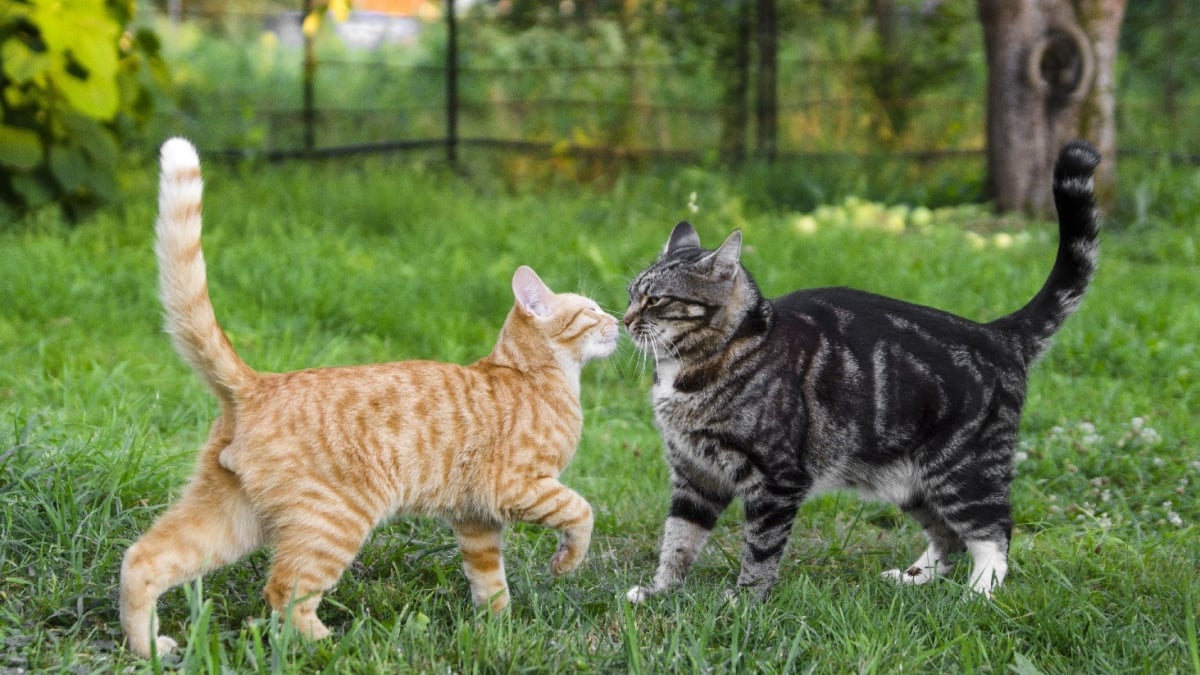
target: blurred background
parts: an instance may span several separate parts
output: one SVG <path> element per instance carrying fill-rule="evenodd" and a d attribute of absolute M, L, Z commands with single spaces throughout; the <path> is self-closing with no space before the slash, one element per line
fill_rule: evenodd
<path fill-rule="evenodd" d="M 1060 141 L 1078 135 L 1094 140 L 1107 157 L 1102 173 L 1129 166 L 1195 165 L 1200 159 L 1200 93 L 1184 83 L 1200 69 L 1200 11 L 1182 0 L 1057 0 L 846 0 L 689 0 L 296 0 L 289 2 L 234 0 L 93 0 L 58 9 L 38 0 L 10 0 L 0 12 L 0 217 L 4 222 L 51 202 L 76 215 L 118 196 L 122 157 L 148 158 L 170 134 L 191 137 L 206 157 L 285 159 L 361 153 L 422 153 L 454 164 L 483 161 L 515 184 L 549 178 L 604 182 L 633 163 L 698 163 L 721 167 L 826 165 L 832 172 L 881 171 L 886 184 L 891 164 L 904 165 L 904 179 L 927 186 L 918 198 L 931 205 L 989 199 L 1005 210 L 1047 211 L 1044 179 Z"/>

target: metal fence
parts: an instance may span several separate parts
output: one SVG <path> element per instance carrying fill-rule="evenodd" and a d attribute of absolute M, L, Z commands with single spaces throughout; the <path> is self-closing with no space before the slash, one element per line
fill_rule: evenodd
<path fill-rule="evenodd" d="M 476 13 L 457 16 L 452 11 L 434 21 L 355 12 L 344 24 L 330 23 L 312 42 L 300 31 L 301 14 L 297 13 L 223 14 L 219 20 L 263 31 L 241 52 L 186 65 L 211 85 L 163 116 L 159 123 L 206 140 L 210 154 L 278 158 L 435 148 L 453 162 L 465 148 L 498 148 L 548 155 L 590 153 L 612 157 L 693 159 L 719 156 L 730 113 L 717 83 L 722 63 L 701 58 L 599 48 L 597 56 L 587 57 L 587 44 L 567 55 L 514 56 L 486 52 L 501 29 L 495 20 Z M 781 34 L 776 93 L 768 119 L 776 120 L 774 152 L 780 156 L 867 155 L 884 149 L 888 154 L 934 160 L 983 152 L 986 69 L 980 28 L 972 13 L 955 26 L 962 49 L 953 70 L 909 97 L 887 100 L 865 85 L 864 62 L 846 49 L 839 53 L 822 21 L 847 23 L 848 16 L 815 16 Z M 1122 155 L 1162 156 L 1200 163 L 1200 95 L 1183 86 L 1191 73 L 1200 72 L 1200 53 L 1178 42 L 1200 29 L 1200 12 L 1177 8 L 1170 16 L 1129 14 L 1123 28 L 1118 97 L 1118 138 Z M 551 21 L 540 28 L 542 42 L 553 43 L 567 30 L 602 41 L 576 23 Z M 889 128 L 888 112 L 904 110 L 904 129 Z M 751 138 L 760 115 L 751 114 L 742 133 Z M 182 20 L 212 22 L 215 16 L 184 13 Z M 512 40 L 524 49 L 537 44 L 536 36 Z M 826 49 L 804 49 L 805 42 L 825 42 Z M 610 24 L 608 38 L 628 37 Z M 850 26 L 855 37 L 870 28 Z"/>

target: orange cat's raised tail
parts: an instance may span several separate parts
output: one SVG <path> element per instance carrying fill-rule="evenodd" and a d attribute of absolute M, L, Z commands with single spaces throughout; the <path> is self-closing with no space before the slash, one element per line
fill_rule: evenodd
<path fill-rule="evenodd" d="M 497 613 L 510 602 L 501 543 L 504 525 L 517 520 L 558 529 L 560 543 L 548 562 L 552 575 L 568 574 L 583 562 L 591 540 L 594 513 L 586 500 L 557 479 L 577 448 L 584 422 L 579 397 L 580 370 L 588 360 L 610 356 L 618 343 L 618 322 L 585 296 L 553 292 L 529 266 L 517 267 L 512 278 L 513 303 L 491 354 L 467 366 L 420 360 L 275 373 L 257 373 L 238 357 L 216 320 L 208 292 L 200 240 L 202 183 L 196 151 L 186 140 L 172 139 L 162 146 L 157 251 L 166 324 L 177 350 L 223 403 L 183 493 L 124 554 L 120 580 L 120 618 L 131 651 L 145 657 L 174 650 L 176 641 L 159 633 L 155 604 L 164 591 L 269 544 L 274 553 L 263 593 L 272 610 L 308 638 L 323 638 L 331 633 L 316 614 L 323 595 L 334 586 L 376 525 L 396 513 L 441 519 L 452 530 L 462 553 L 462 565 L 472 601 Z"/>
<path fill-rule="evenodd" d="M 208 292 L 205 261 L 201 247 L 201 229 L 202 181 L 198 155 L 191 143 L 181 138 L 172 138 L 162 145 L 159 203 L 159 214 L 156 224 L 156 255 L 158 260 L 160 297 L 164 307 L 166 328 L 178 353 L 208 385 L 225 406 L 233 405 L 237 393 L 256 378 L 256 374 L 236 353 L 216 319 Z"/>

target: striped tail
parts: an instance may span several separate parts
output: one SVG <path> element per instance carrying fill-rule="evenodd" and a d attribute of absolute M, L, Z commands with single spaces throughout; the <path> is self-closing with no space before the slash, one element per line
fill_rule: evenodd
<path fill-rule="evenodd" d="M 194 147 L 183 138 L 172 138 L 162 145 L 159 203 L 155 247 L 159 268 L 160 298 L 165 308 L 165 327 L 177 352 L 200 376 L 226 407 L 233 407 L 240 391 L 257 379 L 256 373 L 237 355 L 216 319 L 208 292 L 205 263 L 201 247 L 201 224 L 202 182 L 198 155 Z"/>
<path fill-rule="evenodd" d="M 1094 199 L 1094 172 L 1101 159 L 1100 155 L 1087 141 L 1076 139 L 1065 144 L 1061 150 L 1053 172 L 1053 192 L 1059 219 L 1059 246 L 1055 263 L 1043 287 L 1025 307 L 992 323 L 996 327 L 1016 333 L 1021 340 L 1026 361 L 1031 363 L 1047 351 L 1052 337 L 1080 304 L 1097 267 L 1099 250 L 1099 221 Z"/>

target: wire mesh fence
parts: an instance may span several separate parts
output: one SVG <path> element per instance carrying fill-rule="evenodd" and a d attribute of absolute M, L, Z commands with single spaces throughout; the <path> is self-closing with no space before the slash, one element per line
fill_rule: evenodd
<path fill-rule="evenodd" d="M 279 157 L 430 148 L 499 147 L 549 153 L 598 153 L 623 157 L 717 157 L 726 151 L 731 119 L 727 63 L 715 49 L 643 34 L 614 20 L 577 20 L 552 16 L 517 31 L 494 13 L 478 11 L 432 18 L 354 12 L 343 24 L 328 20 L 312 40 L 315 59 L 305 99 L 305 51 L 300 12 L 184 11 L 176 24 L 163 26 L 165 50 L 177 65 L 180 100 L 158 117 L 163 131 L 200 137 L 213 154 Z M 876 29 L 869 14 L 854 15 L 813 3 L 814 10 L 782 27 L 772 119 L 776 121 L 774 150 L 779 156 L 880 153 L 930 159 L 982 153 L 984 144 L 986 70 L 981 29 L 973 11 L 950 16 L 938 35 L 938 55 L 902 72 L 910 84 L 904 92 L 878 85 L 878 66 L 864 45 Z M 1118 81 L 1118 139 L 1121 153 L 1200 161 L 1200 94 L 1183 86 L 1189 73 L 1200 72 L 1200 50 L 1185 38 L 1200 27 L 1200 13 L 1171 2 L 1155 3 L 1157 14 L 1131 9 L 1123 26 Z M 759 116 L 752 99 L 742 121 L 740 144 L 753 152 Z M 921 51 L 922 34 L 913 31 L 908 50 Z M 903 57 L 891 66 L 905 68 Z"/>

